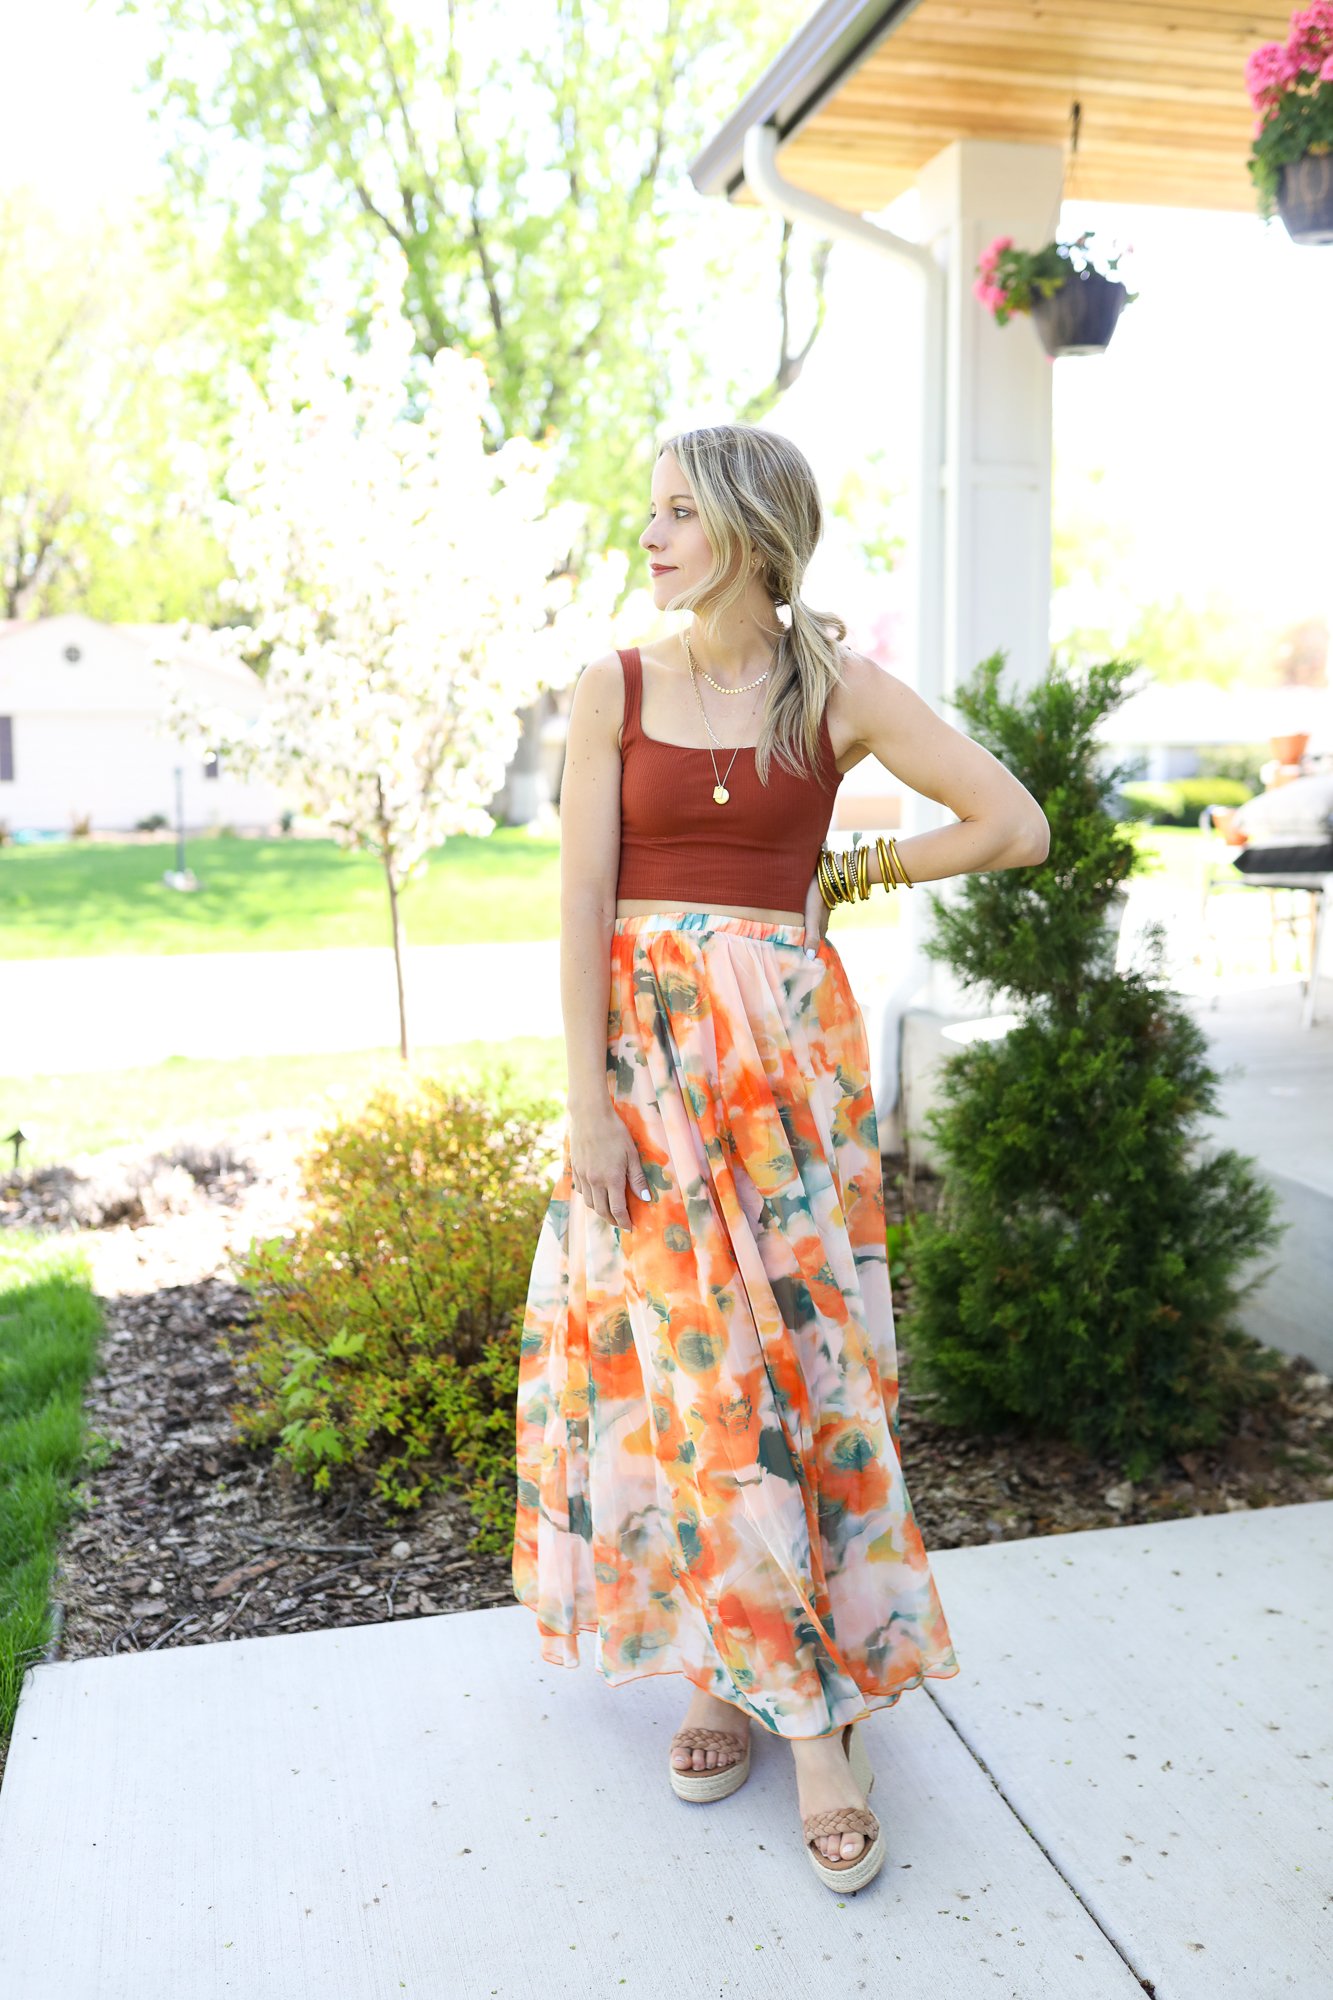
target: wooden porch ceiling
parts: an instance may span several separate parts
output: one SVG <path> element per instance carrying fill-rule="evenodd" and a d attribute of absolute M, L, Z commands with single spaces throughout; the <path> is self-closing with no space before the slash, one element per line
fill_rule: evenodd
<path fill-rule="evenodd" d="M 1082 105 L 1072 194 L 1093 200 L 1255 212 L 1255 197 L 1246 162 L 1254 125 L 1243 74 L 1248 54 L 1263 41 L 1286 39 L 1291 9 L 1243 0 L 1157 4 L 1149 0 L 885 0 L 861 8 L 831 0 L 790 43 L 690 170 L 699 189 L 753 201 L 740 173 L 740 144 L 747 125 L 771 119 L 779 130 L 781 171 L 795 183 L 854 211 L 873 213 L 913 185 L 918 169 L 950 142 L 966 137 L 1059 145 L 1068 155 L 1072 104 Z"/>

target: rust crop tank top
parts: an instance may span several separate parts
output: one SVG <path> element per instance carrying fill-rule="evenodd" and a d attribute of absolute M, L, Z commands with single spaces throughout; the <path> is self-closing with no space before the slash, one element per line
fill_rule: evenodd
<path fill-rule="evenodd" d="M 795 776 L 771 757 L 767 786 L 758 779 L 754 747 L 713 751 L 730 796 L 724 805 L 714 801 L 715 768 L 708 748 L 670 744 L 645 736 L 641 727 L 642 662 L 638 648 L 619 652 L 625 683 L 621 784 L 621 843 L 616 899 L 651 899 L 669 905 L 677 903 L 802 910 L 829 825 L 840 781 L 826 718 L 820 720 L 819 777 Z"/>

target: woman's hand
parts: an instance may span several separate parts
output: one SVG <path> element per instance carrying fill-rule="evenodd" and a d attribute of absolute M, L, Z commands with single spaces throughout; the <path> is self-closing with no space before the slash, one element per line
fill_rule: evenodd
<path fill-rule="evenodd" d="M 804 916 L 807 955 L 815 956 L 827 933 L 829 909 L 826 904 L 816 875 L 812 880 L 805 899 Z"/>
<path fill-rule="evenodd" d="M 571 1171 L 574 1185 L 587 1206 L 605 1220 L 627 1229 L 631 1226 L 626 1190 L 627 1181 L 641 1198 L 650 1198 L 647 1180 L 632 1137 L 618 1113 L 608 1104 L 606 1115 L 586 1116 L 570 1120 L 569 1142 Z"/>

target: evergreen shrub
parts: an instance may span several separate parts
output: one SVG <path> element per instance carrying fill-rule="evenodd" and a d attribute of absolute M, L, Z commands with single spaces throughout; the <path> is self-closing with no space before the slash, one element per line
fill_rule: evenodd
<path fill-rule="evenodd" d="M 476 1547 L 501 1553 L 512 1539 L 514 1512 L 514 1432 L 519 1342 L 529 1273 L 559 1156 L 548 1132 L 561 1107 L 513 1097 L 506 1067 L 493 1097 L 431 1081 L 376 1091 L 361 1110 L 321 1132 L 301 1163 L 304 1216 L 292 1238 L 255 1242 L 237 1275 L 254 1300 L 255 1317 L 229 1344 L 241 1340 L 248 1401 L 231 1412 L 239 1434 L 249 1443 L 274 1442 L 278 1456 L 317 1490 L 329 1489 L 337 1468 L 357 1468 L 393 1506 L 411 1510 L 433 1486 L 460 1489 L 479 1524 Z"/>
<path fill-rule="evenodd" d="M 1108 807 L 1124 768 L 1099 769 L 1096 723 L 1121 700 L 1134 663 L 1111 659 L 1075 674 L 1053 666 L 1036 687 L 1005 699 L 998 684 L 1004 655 L 991 656 L 956 698 L 971 734 L 1007 766 L 1044 808 L 1052 835 L 1044 864 L 965 876 L 953 901 L 933 900 L 938 922 L 924 950 L 1019 1016 L 1001 1040 L 975 1040 L 945 1062 L 939 1076 L 941 1106 L 924 1121 L 944 1165 L 938 1211 L 920 1216 L 904 1243 L 913 1289 L 904 1322 L 916 1384 L 936 1393 L 938 1417 L 985 1432 L 1010 1428 L 1070 1441 L 1140 1479 L 1169 1451 L 1215 1442 L 1236 1406 L 1272 1393 L 1274 1358 L 1237 1327 L 1236 1306 L 1267 1271 L 1239 1283 L 1241 1265 L 1279 1240 L 1275 1193 L 1246 1158 L 1230 1148 L 1204 1152 L 1193 1128 L 1218 1102 L 1204 1031 L 1162 978 L 1163 927 L 1146 927 L 1147 970 L 1116 972 L 1116 935 L 1107 911 L 1138 859 Z"/>

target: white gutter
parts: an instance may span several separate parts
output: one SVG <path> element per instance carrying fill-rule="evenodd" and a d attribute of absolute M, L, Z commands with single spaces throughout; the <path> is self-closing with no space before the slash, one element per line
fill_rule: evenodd
<path fill-rule="evenodd" d="M 847 210 L 788 181 L 777 169 L 778 134 L 773 123 L 752 125 L 743 138 L 742 159 L 745 181 L 762 204 L 794 220 L 809 220 L 825 234 L 861 243 L 882 254 L 891 255 L 913 266 L 929 283 L 939 279 L 942 299 L 944 273 L 926 247 L 898 235 L 860 213 Z"/>
<path fill-rule="evenodd" d="M 946 272 L 927 247 L 900 236 L 860 214 L 843 208 L 789 182 L 777 169 L 778 132 L 773 124 L 760 123 L 746 130 L 742 150 L 744 180 L 761 205 L 793 222 L 806 222 L 824 235 L 853 243 L 909 267 L 921 278 L 923 291 L 922 406 L 914 534 L 917 557 L 915 602 L 909 632 L 916 656 L 915 689 L 936 708 L 944 695 L 943 646 L 943 472 L 945 439 Z M 929 908 L 915 891 L 897 891 L 907 897 L 901 940 L 903 953 L 902 973 L 884 1005 L 881 1052 L 884 1087 L 880 1108 L 889 1113 L 899 1106 L 902 1016 L 929 983 L 934 966 L 920 948 L 929 920 Z M 937 804 L 903 786 L 904 835 L 942 823 Z"/>

